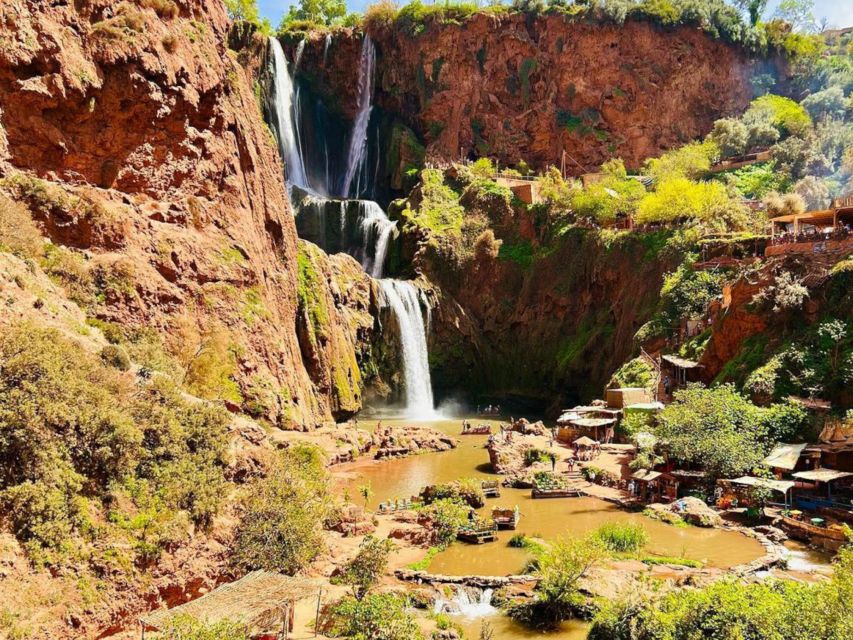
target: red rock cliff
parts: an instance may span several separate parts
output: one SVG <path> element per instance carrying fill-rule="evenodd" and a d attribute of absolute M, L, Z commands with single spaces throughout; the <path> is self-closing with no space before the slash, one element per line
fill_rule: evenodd
<path fill-rule="evenodd" d="M 264 396 L 256 410 L 282 426 L 304 428 L 359 409 L 360 391 L 351 333 L 317 344 L 323 366 L 306 369 L 297 336 L 297 238 L 277 156 L 252 90 L 252 74 L 226 46 L 229 23 L 221 1 L 179 0 L 173 2 L 94 0 L 63 1 L 15 0 L 0 4 L 0 169 L 6 191 L 26 201 L 53 242 L 80 250 L 108 284 L 121 279 L 121 286 L 102 287 L 88 315 L 130 326 L 155 328 L 174 347 L 202 348 L 210 336 L 223 336 L 234 362 L 231 376 L 237 383 L 235 403 Z M 333 331 L 341 324 L 333 303 L 328 313 Z"/>
<path fill-rule="evenodd" d="M 501 17 L 479 13 L 460 25 L 431 25 L 415 38 L 394 27 L 371 34 L 378 50 L 376 103 L 401 118 L 427 141 L 432 155 L 453 158 L 473 153 L 497 158 L 512 165 L 522 159 L 535 166 L 560 163 L 565 150 L 567 171 L 577 173 L 593 169 L 611 157 L 620 156 L 632 167 L 665 150 L 707 133 L 716 119 L 743 109 L 751 98 L 750 78 L 753 62 L 742 51 L 689 26 L 666 30 L 645 22 L 629 22 L 622 26 L 568 21 L 560 16 L 542 16 L 529 20 L 519 13 Z M 327 49 L 324 35 L 308 41 L 301 67 L 330 102 L 350 117 L 356 111 L 353 60 L 357 60 L 362 34 L 340 30 Z"/>

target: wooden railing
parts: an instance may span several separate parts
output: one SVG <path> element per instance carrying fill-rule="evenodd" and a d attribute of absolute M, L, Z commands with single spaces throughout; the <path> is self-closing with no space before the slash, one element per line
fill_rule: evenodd
<path fill-rule="evenodd" d="M 853 207 L 853 194 L 833 199 L 831 205 L 833 209 L 837 209 L 844 208 Z"/>

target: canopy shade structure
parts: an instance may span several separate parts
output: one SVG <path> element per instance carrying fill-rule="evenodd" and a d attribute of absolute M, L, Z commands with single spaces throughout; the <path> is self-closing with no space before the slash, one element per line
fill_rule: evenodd
<path fill-rule="evenodd" d="M 632 411 L 655 411 L 653 412 L 661 411 L 666 407 L 662 402 L 654 401 L 655 402 L 631 404 L 625 407 L 625 411 L 629 412 Z"/>
<path fill-rule="evenodd" d="M 642 469 L 632 474 L 631 478 L 643 482 L 648 482 L 658 478 L 663 474 L 660 472 L 650 470 Z"/>
<path fill-rule="evenodd" d="M 804 448 L 807 444 L 778 444 L 764 460 L 763 463 L 769 467 L 791 471 L 795 468 Z"/>
<path fill-rule="evenodd" d="M 794 478 L 814 482 L 823 482 L 825 483 L 844 478 L 853 476 L 853 473 L 834 470 L 832 469 L 818 469 L 810 471 L 805 471 L 792 474 Z"/>
<path fill-rule="evenodd" d="M 661 356 L 663 360 L 679 368 L 688 369 L 701 368 L 700 363 L 673 355 L 664 355 Z"/>
<path fill-rule="evenodd" d="M 144 627 L 163 631 L 176 616 L 189 616 L 210 625 L 226 620 L 247 625 L 252 633 L 278 632 L 282 626 L 283 610 L 286 605 L 318 594 L 322 585 L 321 581 L 299 578 L 260 570 L 249 573 L 237 581 L 223 585 L 197 599 L 171 609 L 160 609 L 139 619 Z"/>
<path fill-rule="evenodd" d="M 580 419 L 571 420 L 570 423 L 579 427 L 588 428 L 594 428 L 605 427 L 616 423 L 616 418 L 578 418 Z"/>
<path fill-rule="evenodd" d="M 749 476 L 745 476 L 736 479 L 728 480 L 728 482 L 745 486 L 752 486 L 763 487 L 785 494 L 796 485 L 790 481 L 782 481 L 770 479 L 760 478 Z"/>
<path fill-rule="evenodd" d="M 583 447 L 588 447 L 593 445 L 597 442 L 586 436 L 583 436 L 575 440 L 573 444 Z"/>

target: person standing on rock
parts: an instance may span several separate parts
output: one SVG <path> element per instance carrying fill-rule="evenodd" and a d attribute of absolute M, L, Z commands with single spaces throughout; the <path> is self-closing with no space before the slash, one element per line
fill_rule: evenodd
<path fill-rule="evenodd" d="M 556 462 L 556 455 L 553 453 L 551 453 L 550 456 L 552 467 L 552 474 L 555 470 Z"/>

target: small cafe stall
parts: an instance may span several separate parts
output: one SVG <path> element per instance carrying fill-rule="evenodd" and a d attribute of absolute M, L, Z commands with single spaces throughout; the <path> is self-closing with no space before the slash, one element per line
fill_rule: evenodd
<path fill-rule="evenodd" d="M 659 502 L 671 502 L 677 499 L 679 482 L 671 473 L 642 469 L 632 474 L 629 483 L 629 491 L 645 503 Z"/>

